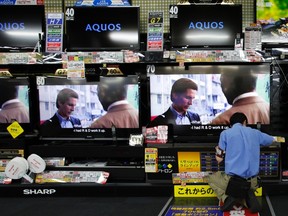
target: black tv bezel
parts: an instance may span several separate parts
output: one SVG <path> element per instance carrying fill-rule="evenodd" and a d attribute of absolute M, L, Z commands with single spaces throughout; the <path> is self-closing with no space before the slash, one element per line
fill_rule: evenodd
<path fill-rule="evenodd" d="M 100 132 L 101 129 L 95 128 L 92 132 L 85 131 L 77 132 L 73 132 L 74 129 L 61 129 L 61 131 L 52 132 L 46 131 L 41 130 L 40 119 L 40 108 L 39 103 L 40 105 L 39 96 L 38 85 L 36 86 L 37 90 L 37 102 L 38 110 L 39 114 L 37 120 L 37 128 L 39 132 L 39 140 L 62 141 L 103 141 L 112 142 L 121 141 L 126 143 L 129 139 L 131 134 L 141 134 L 142 129 L 141 126 L 141 108 L 140 104 L 141 96 L 139 80 L 139 75 L 129 75 L 127 76 L 122 76 L 126 79 L 128 79 L 128 83 L 132 83 L 138 85 L 139 99 L 138 103 L 139 107 L 139 128 L 115 128 L 115 130 L 111 128 L 105 128 L 104 133 Z M 36 81 L 38 77 L 43 77 L 55 83 L 46 85 L 63 85 L 72 83 L 76 85 L 81 83 L 84 85 L 96 84 L 100 82 L 99 80 L 88 80 L 87 78 L 79 79 L 67 79 L 66 77 L 44 76 L 36 76 Z M 102 76 L 106 78 L 110 76 Z M 135 81 L 137 78 L 137 84 Z M 82 129 L 88 129 L 87 127 Z M 101 143 L 94 144 L 96 145 Z"/>
<path fill-rule="evenodd" d="M 16 76 L 14 77 L 4 78 L 0 78 L 0 83 L 5 80 L 9 80 L 12 82 L 19 83 L 19 85 L 23 85 L 28 87 L 28 92 L 27 90 L 28 95 L 29 111 L 29 118 L 30 122 L 28 123 L 19 123 L 19 124 L 23 130 L 24 130 L 22 134 L 19 135 L 19 137 L 34 136 L 36 136 L 34 121 L 35 123 L 35 116 L 31 113 L 34 113 L 34 101 L 32 100 L 33 96 L 32 90 L 33 88 L 31 79 L 27 76 Z M 11 135 L 9 131 L 8 133 L 7 127 L 11 125 L 11 123 L 0 123 L 0 137 L 11 137 Z"/>
<path fill-rule="evenodd" d="M 67 19 L 65 19 L 65 49 L 68 51 L 115 51 L 128 50 L 139 51 L 140 49 L 140 6 L 101 6 L 93 7 L 77 6 L 74 6 L 65 8 L 76 8 L 81 10 L 90 9 L 96 9 L 98 10 L 102 8 L 109 9 L 107 8 L 112 8 L 112 10 L 116 8 L 116 9 L 125 8 L 133 8 L 137 9 L 138 19 L 138 42 L 137 46 L 136 46 L 131 49 L 131 47 L 127 46 L 122 46 L 106 47 L 100 46 L 102 47 L 97 47 L 77 46 L 71 45 L 69 34 L 67 31 Z"/>
<path fill-rule="evenodd" d="M 215 125 L 207 124 L 207 126 L 211 126 L 213 129 L 205 129 L 193 130 L 190 125 L 182 125 L 178 126 L 172 125 L 168 125 L 168 142 L 178 145 L 182 143 L 197 143 L 218 142 L 219 136 L 222 131 L 230 127 L 230 125 Z M 249 127 L 261 130 L 262 131 L 268 133 L 272 132 L 272 117 L 271 119 L 272 113 L 271 106 L 273 102 L 271 96 L 271 85 L 273 85 L 273 78 L 271 75 L 271 65 L 268 63 L 260 63 L 254 62 L 256 63 L 247 63 L 235 64 L 231 63 L 225 64 L 213 64 L 212 67 L 215 66 L 237 66 L 241 67 L 242 66 L 249 67 L 253 66 L 256 67 L 261 66 L 269 68 L 270 80 L 270 124 L 248 124 Z M 205 67 L 205 66 L 209 67 L 211 66 L 199 64 L 200 65 L 191 65 L 191 69 L 188 65 L 188 68 L 170 67 L 165 67 L 159 68 L 156 72 L 155 70 L 155 75 L 165 75 L 165 74 L 169 75 L 176 74 L 174 75 L 183 74 L 189 74 L 194 73 L 189 71 L 190 69 L 196 71 L 197 71 L 196 66 Z M 147 80 L 147 84 L 148 88 L 147 87 L 148 101 L 149 107 L 151 107 L 150 93 L 151 92 L 150 85 L 150 79 L 148 76 Z M 156 126 L 151 123 L 151 108 L 148 111 L 148 115 L 149 121 L 148 119 L 147 127 Z M 193 125 L 194 128 L 200 125 L 198 124 Z"/>
<path fill-rule="evenodd" d="M 179 45 L 181 44 L 174 45 L 173 42 L 173 32 L 171 23 L 171 19 L 175 19 L 170 17 L 169 28 L 170 42 L 171 44 L 170 45 L 172 50 L 182 49 L 187 50 L 185 49 L 206 50 L 234 50 L 235 48 L 235 42 L 228 45 L 209 45 L 205 44 L 201 45 L 195 45 L 187 44 Z M 171 8 L 171 6 L 184 7 L 230 7 L 241 7 L 241 15 L 242 13 L 241 22 L 241 30 L 239 33 L 239 41 L 243 36 L 243 25 L 242 21 L 243 13 L 243 9 L 241 4 L 223 4 L 225 5 L 219 4 L 199 4 L 181 5 L 177 5 L 173 4 L 168 6 Z"/>
<path fill-rule="evenodd" d="M 39 32 L 39 46 L 38 46 L 40 50 L 38 51 L 42 51 L 44 50 L 43 43 L 44 45 L 43 39 L 46 32 L 46 19 L 45 10 L 45 6 L 44 4 L 34 5 L 16 5 L 2 4 L 4 5 L 0 5 L 0 7 L 12 7 L 10 8 L 17 7 L 23 7 L 23 11 L 26 15 L 25 8 L 33 8 L 31 9 L 37 8 L 41 8 L 38 10 L 43 10 L 43 14 L 41 22 L 42 24 L 42 32 Z M 35 50 L 37 50 L 37 42 L 36 42 L 33 47 L 27 46 L 19 46 L 15 47 L 5 46 L 0 46 L 0 52 L 31 52 Z M 35 18 L 36 17 L 32 18 L 35 19 Z M 33 14 L 32 17 L 34 16 Z"/>

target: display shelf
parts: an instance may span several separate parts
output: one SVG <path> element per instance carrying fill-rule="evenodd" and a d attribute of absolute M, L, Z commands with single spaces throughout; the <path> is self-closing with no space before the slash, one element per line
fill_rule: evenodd
<path fill-rule="evenodd" d="M 111 157 L 126 158 L 142 158 L 144 155 L 144 147 L 118 146 L 112 146 L 114 145 L 109 146 L 101 145 L 101 144 L 97 146 L 97 143 L 94 143 L 94 145 L 87 145 L 83 142 L 78 144 L 55 144 L 33 145 L 29 146 L 29 152 L 41 155 L 43 157 L 63 157 L 67 156 L 72 157 L 90 157 L 107 158 Z"/>
<path fill-rule="evenodd" d="M 117 166 L 89 167 L 49 167 L 50 170 L 79 170 L 106 171 L 110 173 L 107 184 L 103 185 L 88 183 L 42 184 L 21 184 L 18 180 L 9 185 L 0 185 L 0 196 L 14 196 L 18 197 L 37 196 L 92 196 L 131 195 L 139 196 L 139 194 L 145 196 L 151 196 L 159 194 L 169 195 L 173 194 L 173 186 L 171 183 L 171 177 L 168 175 L 163 178 L 163 174 L 151 173 L 145 173 L 144 164 L 134 166 L 127 166 L 123 165 Z M 66 157 L 71 159 L 86 158 L 90 158 L 126 160 L 130 159 L 140 161 L 144 161 L 145 147 L 154 147 L 159 149 L 159 152 L 164 154 L 171 152 L 176 156 L 178 151 L 213 151 L 217 143 L 217 137 L 208 138 L 203 136 L 194 139 L 192 143 L 178 142 L 160 145 L 150 145 L 139 147 L 134 147 L 128 146 L 128 141 L 116 143 L 108 143 L 97 140 L 67 141 L 51 141 L 41 140 L 36 134 L 31 138 L 23 138 L 26 140 L 17 139 L 12 142 L 7 139 L 1 138 L 0 145 L 5 148 L 14 147 L 21 147 L 25 148 L 25 156 L 34 153 L 42 157 Z M 117 63 L 84 64 L 87 71 L 87 77 L 96 75 L 100 67 L 112 65 L 117 66 L 124 72 L 131 73 L 135 73 L 140 75 L 142 88 L 141 92 L 143 97 L 147 97 L 146 80 L 149 75 L 162 71 L 173 71 L 181 73 L 191 69 L 191 67 L 199 65 L 254 65 L 269 64 L 271 63 L 231 62 L 186 62 L 182 63 L 166 60 L 157 62 Z M 32 76 L 53 74 L 57 69 L 62 68 L 62 64 L 18 64 L 0 65 L 0 68 L 8 68 L 13 75 L 19 74 Z M 280 179 L 267 182 L 263 182 L 264 188 L 268 193 L 281 190 L 281 187 L 287 187 L 288 182 L 284 182 Z M 281 160 L 287 168 L 287 148 L 284 143 L 279 150 L 282 153 Z M 146 107 L 142 111 L 146 112 L 148 108 Z M 144 113 L 144 118 L 148 116 Z M 286 93 L 283 89 L 282 94 Z M 288 135 L 285 132 L 284 136 Z"/>
<path fill-rule="evenodd" d="M 108 183 L 103 185 L 94 183 L 65 183 L 61 184 L 57 183 L 53 184 L 22 184 L 0 185 L 0 197 L 38 197 L 42 196 L 47 197 L 51 197 L 55 196 L 59 197 L 68 196 L 102 196 L 100 197 L 109 196 L 169 196 L 173 195 L 173 185 L 169 184 L 159 184 L 141 183 L 135 182 L 137 183 Z"/>

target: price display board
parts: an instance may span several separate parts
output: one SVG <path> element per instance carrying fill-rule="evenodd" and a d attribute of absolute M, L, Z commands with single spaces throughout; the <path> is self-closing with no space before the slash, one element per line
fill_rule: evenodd
<path fill-rule="evenodd" d="M 163 51 L 163 33 L 164 29 L 163 18 L 163 12 L 149 12 L 148 19 L 147 38 L 147 51 Z"/>

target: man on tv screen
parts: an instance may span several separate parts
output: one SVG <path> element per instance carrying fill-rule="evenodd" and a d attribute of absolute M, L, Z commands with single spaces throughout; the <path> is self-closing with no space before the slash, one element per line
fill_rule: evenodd
<path fill-rule="evenodd" d="M 104 115 L 100 117 L 93 122 L 90 127 L 93 128 L 112 128 L 112 126 L 119 128 L 139 128 L 139 115 L 138 111 L 132 105 L 128 103 L 127 99 L 127 85 L 125 84 L 125 80 L 120 78 L 114 77 L 113 79 L 105 80 L 101 81 L 98 87 L 98 96 L 104 110 L 107 111 Z"/>
<path fill-rule="evenodd" d="M 163 113 L 150 122 L 148 126 L 166 125 L 170 124 L 175 125 L 183 125 L 200 124 L 200 116 L 196 113 L 192 112 L 188 110 L 191 105 L 193 100 L 196 96 L 198 90 L 198 86 L 195 82 L 188 78 L 181 78 L 176 80 L 172 86 L 170 96 L 172 103 L 168 110 Z"/>
<path fill-rule="evenodd" d="M 41 125 L 41 129 L 49 129 L 49 130 L 53 129 L 53 130 L 61 128 L 81 128 L 81 121 L 77 118 L 71 116 L 74 110 L 78 100 L 78 95 L 74 90 L 67 88 L 63 88 L 58 94 L 56 100 L 56 106 L 58 110 L 57 111 L 53 116 L 53 117 L 47 120 Z"/>
<path fill-rule="evenodd" d="M 212 124 L 216 124 L 220 125 L 222 124 L 229 125 L 229 120 L 232 115 L 237 112 L 243 112 L 247 116 L 249 124 L 255 124 L 259 123 L 264 124 L 269 124 L 269 118 L 270 108 L 269 103 L 259 96 L 256 91 L 257 75 L 251 73 L 253 72 L 241 73 L 229 73 L 229 71 L 221 74 L 221 78 L 220 78 L 222 90 L 228 102 L 232 107 L 222 113 L 212 120 Z"/>
<path fill-rule="evenodd" d="M 18 93 L 19 87 L 11 83 L 7 84 L 4 83 L 0 85 L 0 90 L 1 94 L 0 99 L 0 123 L 13 123 L 11 122 L 16 121 L 19 123 L 30 123 L 29 112 L 27 108 L 18 98 Z"/>

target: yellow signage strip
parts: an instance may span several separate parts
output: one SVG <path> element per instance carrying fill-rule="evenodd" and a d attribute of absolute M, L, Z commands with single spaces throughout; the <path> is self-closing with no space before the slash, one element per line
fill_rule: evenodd
<path fill-rule="evenodd" d="M 216 195 L 213 189 L 208 185 L 189 185 L 183 186 L 179 185 L 175 185 L 174 188 L 174 197 L 216 197 Z M 255 191 L 255 195 L 258 196 L 262 196 L 262 186 Z"/>

